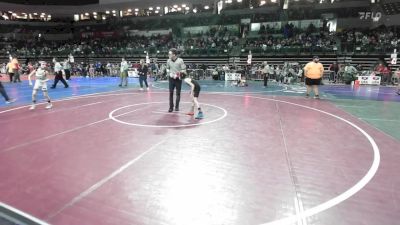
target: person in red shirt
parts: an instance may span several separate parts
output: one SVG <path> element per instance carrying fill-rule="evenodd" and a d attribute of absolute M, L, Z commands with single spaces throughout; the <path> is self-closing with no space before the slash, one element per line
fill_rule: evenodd
<path fill-rule="evenodd" d="M 30 74 L 34 69 L 34 67 L 30 61 L 28 64 L 28 74 Z"/>
<path fill-rule="evenodd" d="M 385 84 L 390 82 L 390 69 L 386 66 L 382 63 L 384 62 L 380 62 L 378 66 L 375 68 L 375 72 L 377 72 L 377 75 L 381 76 L 381 84 L 384 85 L 385 85 Z"/>
<path fill-rule="evenodd" d="M 34 69 L 33 64 L 32 66 L 32 62 L 27 62 L 27 65 L 25 70 L 23 70 L 23 75 L 29 75 Z"/>
<path fill-rule="evenodd" d="M 379 73 L 383 72 L 385 66 L 384 66 L 382 62 L 380 62 L 378 66 L 375 67 L 375 71 Z"/>

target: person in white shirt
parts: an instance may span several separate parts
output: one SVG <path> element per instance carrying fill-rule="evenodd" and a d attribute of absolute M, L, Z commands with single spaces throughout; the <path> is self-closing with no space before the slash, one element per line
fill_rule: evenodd
<path fill-rule="evenodd" d="M 228 74 L 230 70 L 229 66 L 226 64 L 224 65 L 223 65 L 221 69 L 222 69 L 221 75 L 220 76 L 220 80 L 225 80 L 225 78 Z"/>
<path fill-rule="evenodd" d="M 263 66 L 263 68 L 261 70 L 264 82 L 264 87 L 267 87 L 268 82 L 268 78 L 270 67 L 267 62 L 268 61 L 264 61 Z"/>
<path fill-rule="evenodd" d="M 275 75 L 275 77 L 277 82 L 281 81 L 280 80 L 281 74 L 281 67 L 278 65 L 276 65 L 275 72 L 276 77 Z"/>
<path fill-rule="evenodd" d="M 54 71 L 55 77 L 53 85 L 50 87 L 53 89 L 55 89 L 57 85 L 57 84 L 60 80 L 64 85 L 65 88 L 67 88 L 69 87 L 67 83 L 63 77 L 64 72 L 63 67 L 57 60 L 56 58 L 53 59 L 54 67 Z"/>
<path fill-rule="evenodd" d="M 175 87 L 176 89 L 176 94 L 175 111 L 179 111 L 180 96 L 181 92 L 182 81 L 180 77 L 182 73 L 186 74 L 186 65 L 185 65 L 183 60 L 177 56 L 177 51 L 175 48 L 171 48 L 169 52 L 169 58 L 166 65 L 167 74 L 169 77 L 169 108 L 168 112 L 172 112 L 174 107 L 173 96 Z"/>
<path fill-rule="evenodd" d="M 28 75 L 29 85 L 32 86 L 32 81 L 31 77 L 35 74 L 35 84 L 33 88 L 32 97 L 32 106 L 28 109 L 33 110 L 36 108 L 36 98 L 37 92 L 41 87 L 44 96 L 49 104 L 46 105 L 46 109 L 50 109 L 52 108 L 52 104 L 47 90 L 47 82 L 49 79 L 47 78 L 49 73 L 47 70 L 47 63 L 43 61 L 40 64 L 39 68 L 34 70 Z"/>
<path fill-rule="evenodd" d="M 71 66 L 69 62 L 69 59 L 65 59 L 67 60 L 64 60 L 63 65 L 63 70 L 65 74 L 66 78 L 66 80 L 70 80 L 71 72 Z"/>
<path fill-rule="evenodd" d="M 128 75 L 128 71 L 129 67 L 128 63 L 125 58 L 122 58 L 120 69 L 120 82 L 119 87 L 123 87 L 122 86 L 124 82 L 124 87 L 126 87 L 128 83 L 128 78 L 127 80 Z"/>
<path fill-rule="evenodd" d="M 74 58 L 72 54 L 69 54 L 69 62 L 72 64 L 74 64 Z"/>
<path fill-rule="evenodd" d="M 0 73 L 2 74 L 6 74 L 7 72 L 6 68 L 6 64 L 4 62 L 1 67 L 1 72 Z"/>
<path fill-rule="evenodd" d="M 107 73 L 108 76 L 112 76 L 112 65 L 109 61 L 106 65 Z"/>
<path fill-rule="evenodd" d="M 269 66 L 268 75 L 268 79 L 274 79 L 275 78 L 274 74 L 275 76 L 275 70 L 273 65 L 271 65 Z"/>

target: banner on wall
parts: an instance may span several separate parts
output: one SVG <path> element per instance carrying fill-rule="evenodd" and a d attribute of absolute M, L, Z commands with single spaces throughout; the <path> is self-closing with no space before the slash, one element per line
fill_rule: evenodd
<path fill-rule="evenodd" d="M 312 20 L 304 20 L 288 21 L 287 23 L 290 24 L 297 28 L 305 29 L 309 27 L 311 23 L 312 24 L 317 28 L 323 27 L 322 26 L 323 22 L 319 19 L 316 19 Z M 281 23 L 283 22 L 264 22 L 260 23 L 252 23 L 250 27 L 251 31 L 259 31 L 262 25 L 263 26 L 268 27 L 271 29 L 281 29 L 286 23 L 283 24 Z M 329 25 L 331 30 L 336 30 L 337 24 L 337 20 L 332 20 L 330 24 Z"/>
<path fill-rule="evenodd" d="M 391 63 L 392 65 L 396 65 L 397 63 L 397 49 L 394 49 L 394 51 L 391 55 Z"/>
<path fill-rule="evenodd" d="M 261 27 L 261 26 L 268 27 L 275 30 L 281 29 L 284 24 L 281 23 L 283 22 L 264 22 L 262 23 L 252 23 L 251 26 L 251 31 L 259 31 Z M 301 27 L 301 21 L 289 21 L 289 24 L 293 24 L 295 28 L 296 27 Z M 319 23 L 317 23 L 315 24 L 319 25 Z M 307 24 L 309 25 L 308 21 Z"/>
<path fill-rule="evenodd" d="M 281 22 L 266 22 L 264 23 L 252 23 L 250 27 L 251 31 L 259 31 L 261 27 L 261 26 L 268 27 L 271 29 L 277 30 L 275 29 L 281 29 L 282 25 Z"/>
<path fill-rule="evenodd" d="M 253 64 L 252 63 L 252 55 L 250 50 L 247 61 L 248 66 L 249 65 Z"/>
<path fill-rule="evenodd" d="M 358 80 L 361 85 L 380 85 L 381 81 L 381 77 L 379 76 L 358 76 Z"/>

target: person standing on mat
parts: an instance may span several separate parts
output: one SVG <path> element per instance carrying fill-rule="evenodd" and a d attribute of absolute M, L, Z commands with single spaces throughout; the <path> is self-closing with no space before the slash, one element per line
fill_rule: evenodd
<path fill-rule="evenodd" d="M 173 96 L 175 87 L 176 89 L 176 94 L 175 111 L 179 111 L 180 96 L 181 92 L 182 81 L 180 78 L 181 74 L 185 74 L 186 76 L 186 66 L 182 58 L 177 57 L 178 51 L 177 53 L 177 49 L 173 48 L 169 50 L 169 58 L 166 65 L 167 74 L 169 77 L 169 108 L 168 112 L 172 112 L 174 107 Z"/>
<path fill-rule="evenodd" d="M 58 62 L 56 58 L 53 59 L 54 67 L 54 71 L 55 77 L 54 82 L 51 88 L 54 89 L 56 88 L 58 82 L 61 81 L 64 85 L 65 88 L 67 88 L 69 87 L 66 81 L 64 80 L 63 75 L 63 66 Z"/>
<path fill-rule="evenodd" d="M 28 79 L 29 81 L 29 85 L 32 86 L 32 82 L 31 78 L 34 74 L 35 76 L 35 83 L 33 88 L 32 97 L 32 104 L 29 110 L 34 110 L 36 107 L 36 96 L 39 89 L 41 88 L 44 96 L 48 102 L 46 107 L 44 108 L 48 109 L 52 109 L 52 104 L 49 95 L 48 96 L 47 85 L 48 78 L 47 63 L 43 61 L 42 60 L 38 69 L 34 70 L 29 74 Z"/>
<path fill-rule="evenodd" d="M 183 74 L 182 73 L 181 78 L 183 81 L 190 86 L 191 90 L 190 95 L 192 99 L 192 105 L 191 110 L 186 114 L 192 116 L 194 115 L 194 107 L 196 106 L 198 113 L 195 119 L 203 119 L 204 116 L 199 103 L 198 100 L 199 94 L 201 89 L 199 83 L 191 78 L 185 76 L 187 75 Z"/>
<path fill-rule="evenodd" d="M 306 95 L 307 99 L 308 98 L 311 90 L 312 88 L 314 92 L 314 98 L 319 99 L 319 92 L 318 87 L 321 83 L 321 81 L 324 71 L 323 65 L 319 62 L 319 58 L 318 56 L 314 56 L 312 62 L 307 63 L 305 67 L 304 66 L 305 82 L 307 88 Z"/>
<path fill-rule="evenodd" d="M 147 62 L 146 64 L 142 58 L 140 61 L 140 64 L 138 70 L 139 77 L 140 89 L 142 92 L 143 88 L 143 81 L 145 84 L 148 91 L 149 89 L 147 81 L 148 71 L 148 67 Z"/>
<path fill-rule="evenodd" d="M 67 60 L 64 60 L 63 64 L 63 68 L 66 78 L 65 78 L 66 80 L 70 80 L 71 72 L 71 66 L 69 62 L 69 59 L 65 59 Z"/>

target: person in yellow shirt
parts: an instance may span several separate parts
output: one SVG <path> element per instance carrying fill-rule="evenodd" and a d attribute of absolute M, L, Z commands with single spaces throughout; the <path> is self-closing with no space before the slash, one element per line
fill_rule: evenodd
<path fill-rule="evenodd" d="M 8 76 L 9 74 L 10 79 L 10 83 L 13 82 L 13 78 L 14 74 L 15 66 L 11 60 L 11 58 L 8 64 L 7 62 L 6 69 Z"/>
<path fill-rule="evenodd" d="M 20 65 L 18 59 L 15 57 L 14 56 L 11 62 L 13 64 L 14 74 L 14 83 L 19 82 L 21 82 L 19 70 L 20 70 Z"/>
<path fill-rule="evenodd" d="M 305 82 L 307 88 L 306 97 L 308 98 L 310 94 L 311 90 L 315 91 L 314 92 L 314 98 L 319 99 L 319 92 L 318 87 L 321 83 L 324 71 L 323 65 L 319 62 L 319 58 L 318 56 L 314 56 L 312 62 L 307 63 L 305 67 L 304 66 Z"/>

